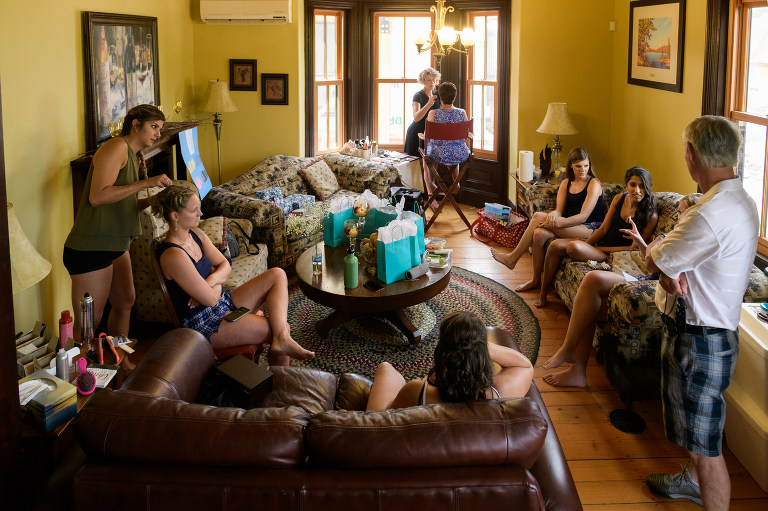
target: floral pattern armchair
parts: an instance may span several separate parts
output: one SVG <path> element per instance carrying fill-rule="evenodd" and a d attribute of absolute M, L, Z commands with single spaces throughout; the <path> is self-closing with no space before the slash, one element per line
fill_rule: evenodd
<path fill-rule="evenodd" d="M 253 197 L 255 192 L 273 186 L 281 188 L 283 195 L 302 194 L 315 195 L 298 170 L 312 163 L 316 158 L 276 155 L 260 162 L 244 174 L 211 190 L 203 201 L 203 210 L 206 216 L 222 215 L 227 217 L 249 219 L 254 226 L 253 239 L 268 246 L 268 266 L 285 268 L 294 263 L 302 252 L 313 244 L 314 240 L 304 235 L 290 236 L 286 230 L 286 216 L 276 204 Z M 378 196 L 387 197 L 399 177 L 397 169 L 390 165 L 339 154 L 327 154 L 322 156 L 335 175 L 341 188 L 331 196 L 355 196 L 368 189 Z"/>
<path fill-rule="evenodd" d="M 611 289 L 608 300 L 608 317 L 606 322 L 597 324 L 594 343 L 600 359 L 604 358 L 609 379 L 618 388 L 623 401 L 628 402 L 634 400 L 658 397 L 660 378 L 661 315 L 653 300 L 657 281 L 632 281 L 618 284 Z M 554 279 L 554 288 L 567 307 L 572 309 L 575 296 L 582 279 L 592 269 L 583 262 L 576 262 L 564 257 Z M 659 219 L 653 236 L 671 231 L 677 221 L 677 206 L 683 195 L 672 192 L 655 192 L 659 211 Z M 638 252 L 622 251 L 613 253 L 609 261 L 614 271 L 635 276 L 648 273 Z M 558 185 L 544 184 L 531 186 L 527 195 L 532 211 L 548 211 L 551 204 L 553 208 Z M 749 284 L 744 297 L 744 302 L 759 302 L 768 301 L 768 278 L 757 267 L 753 267 Z M 623 191 L 623 186 L 612 183 L 602 183 L 606 210 L 614 195 Z"/>

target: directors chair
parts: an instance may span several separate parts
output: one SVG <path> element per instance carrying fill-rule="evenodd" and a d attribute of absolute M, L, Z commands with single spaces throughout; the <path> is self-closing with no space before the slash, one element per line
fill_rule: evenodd
<path fill-rule="evenodd" d="M 158 281 L 170 315 L 173 323 L 176 328 L 182 327 L 178 318 L 165 282 L 157 255 L 157 248 L 165 236 L 161 236 L 153 239 L 151 243 L 151 258 L 155 272 Z M 217 349 L 213 349 L 216 359 L 222 362 L 239 354 L 244 356 L 253 362 L 263 351 L 263 345 L 241 345 Z"/>
<path fill-rule="evenodd" d="M 427 197 L 426 204 L 431 207 L 433 201 L 438 200 L 438 204 L 425 226 L 425 232 L 430 228 L 442 210 L 448 200 L 469 229 L 471 225 L 456 201 L 454 196 L 458 191 L 460 183 L 468 170 L 468 166 L 473 157 L 472 150 L 473 133 L 471 131 L 473 124 L 472 120 L 455 123 L 437 123 L 426 120 L 425 125 L 425 133 L 418 136 L 424 139 L 424 149 L 419 148 L 422 165 L 425 191 L 429 192 L 427 185 L 428 175 L 434 180 L 435 188 Z M 430 140 L 465 140 L 469 149 L 469 156 L 467 160 L 456 165 L 447 165 L 439 163 L 426 155 L 426 149 Z M 425 213 L 429 208 L 425 206 Z"/>

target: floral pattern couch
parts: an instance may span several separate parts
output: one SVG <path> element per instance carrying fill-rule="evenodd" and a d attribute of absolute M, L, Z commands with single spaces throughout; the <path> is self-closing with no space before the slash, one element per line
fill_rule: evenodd
<path fill-rule="evenodd" d="M 316 241 L 306 235 L 289 235 L 286 230 L 286 216 L 275 203 L 254 198 L 254 192 L 270 187 L 280 187 L 284 196 L 295 194 L 315 195 L 299 171 L 314 162 L 317 158 L 276 155 L 265 159 L 240 176 L 211 190 L 204 199 L 202 205 L 206 216 L 222 215 L 227 217 L 249 219 L 254 226 L 253 239 L 268 246 L 268 266 L 285 268 L 294 263 L 302 252 Z M 341 188 L 330 197 L 355 196 L 367 189 L 379 197 L 389 197 L 390 189 L 399 179 L 399 174 L 395 166 L 335 153 L 322 156 L 335 175 Z"/>
<path fill-rule="evenodd" d="M 609 379 L 618 389 L 624 402 L 657 397 L 660 381 L 661 315 L 654 301 L 656 281 L 635 281 L 620 283 L 613 287 L 609 295 L 607 321 L 597 325 L 594 343 L 600 360 L 604 359 Z M 568 308 L 572 309 L 575 296 L 582 279 L 592 269 L 585 262 L 577 262 L 564 258 L 555 276 L 554 285 L 555 290 Z M 677 221 L 677 206 L 683 195 L 672 192 L 655 192 L 659 211 L 659 220 L 653 236 L 671 231 Z M 648 273 L 638 251 L 621 251 L 613 253 L 608 261 L 614 271 L 635 276 Z M 536 184 L 528 190 L 527 197 L 532 211 L 548 211 L 554 208 L 558 184 Z M 761 270 L 753 266 L 749 284 L 744 297 L 745 302 L 768 302 L 768 279 Z M 623 185 L 612 183 L 602 183 L 604 203 L 606 210 L 616 194 L 624 190 Z"/>

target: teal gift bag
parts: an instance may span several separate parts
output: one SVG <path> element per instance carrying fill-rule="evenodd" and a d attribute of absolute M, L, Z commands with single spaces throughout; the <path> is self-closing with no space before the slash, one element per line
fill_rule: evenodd
<path fill-rule="evenodd" d="M 402 215 L 402 220 L 413 220 L 416 226 L 417 230 L 416 238 L 418 262 L 416 265 L 420 264 L 421 258 L 425 251 L 424 220 L 422 216 L 414 212 L 404 211 Z"/>
<path fill-rule="evenodd" d="M 409 270 L 414 266 L 413 261 L 413 256 L 416 245 L 414 236 L 409 236 L 398 240 L 385 243 L 380 239 L 377 242 L 377 278 L 388 284 L 395 281 L 402 280 L 405 276 L 405 272 Z"/>
<path fill-rule="evenodd" d="M 372 208 L 366 218 L 366 222 L 363 228 L 363 237 L 369 237 L 372 233 L 377 232 L 378 228 L 385 226 L 391 221 L 397 218 L 397 211 L 388 206 L 387 205 L 386 209 Z"/>
<path fill-rule="evenodd" d="M 329 213 L 324 218 L 323 226 L 324 240 L 324 244 L 332 247 L 336 247 L 348 240 L 344 233 L 344 220 L 357 218 L 354 213 L 351 204 L 349 208 L 338 213 Z"/>

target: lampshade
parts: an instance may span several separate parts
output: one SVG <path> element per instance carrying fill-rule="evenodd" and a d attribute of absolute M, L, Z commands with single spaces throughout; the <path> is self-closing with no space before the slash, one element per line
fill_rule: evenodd
<path fill-rule="evenodd" d="M 536 131 L 540 133 L 555 135 L 568 135 L 577 134 L 578 130 L 573 125 L 568 115 L 566 103 L 549 103 L 545 118 Z"/>
<path fill-rule="evenodd" d="M 217 80 L 211 80 L 200 104 L 200 107 L 203 111 L 221 113 L 232 112 L 237 111 L 237 107 L 234 104 L 228 92 L 228 83 Z"/>
<path fill-rule="evenodd" d="M 470 28 L 466 28 L 461 31 L 460 37 L 462 45 L 466 47 L 470 47 L 474 45 L 475 41 L 475 35 L 474 31 Z"/>
<path fill-rule="evenodd" d="M 16 215 L 13 204 L 7 202 L 7 211 L 9 234 L 9 241 L 12 283 L 12 293 L 17 293 L 39 282 L 48 275 L 51 269 L 51 263 L 41 256 L 32 245 L 23 231 Z"/>

